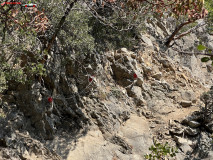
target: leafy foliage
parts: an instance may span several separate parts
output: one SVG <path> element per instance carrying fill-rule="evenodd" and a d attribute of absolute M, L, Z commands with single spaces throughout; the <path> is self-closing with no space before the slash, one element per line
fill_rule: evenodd
<path fill-rule="evenodd" d="M 95 45 L 94 39 L 92 35 L 90 33 L 92 29 L 92 26 L 89 26 L 89 21 L 91 17 L 91 14 L 83 10 L 82 6 L 77 5 L 76 8 L 76 10 L 71 11 L 71 13 L 67 18 L 67 20 L 64 25 L 58 37 L 64 51 L 69 51 L 73 52 L 73 51 L 78 54 L 85 54 L 90 53 L 94 51 Z"/>
<path fill-rule="evenodd" d="M 145 23 L 146 17 L 158 15 L 160 17 L 173 16 L 180 22 L 179 28 L 170 35 L 168 43 L 174 39 L 174 37 L 184 25 L 195 22 L 195 20 L 205 17 L 207 13 L 203 0 L 151 0 L 130 0 L 124 1 L 116 0 L 87 0 L 83 1 L 77 0 L 73 1 L 57 0 L 42 0 L 33 2 L 37 3 L 37 7 L 27 8 L 16 5 L 5 5 L 0 7 L 0 39 L 2 43 L 0 46 L 1 55 L 2 59 L 1 64 L 1 79 L 1 83 L 5 83 L 10 79 L 14 79 L 23 82 L 35 76 L 45 76 L 45 63 L 50 50 L 55 53 L 57 51 L 61 53 L 72 54 L 70 53 L 85 54 L 97 51 L 99 53 L 109 49 L 117 49 L 121 47 L 126 47 L 130 49 L 140 43 L 138 36 Z M 209 9 L 210 21 L 212 16 L 212 0 L 206 0 L 206 7 Z M 17 78 L 12 77 L 17 76 Z"/>
<path fill-rule="evenodd" d="M 208 25 L 208 32 L 211 34 L 213 34 L 213 1 L 211 0 L 205 0 L 205 6 L 208 11 L 208 18 L 207 16 L 206 21 Z"/>
<path fill-rule="evenodd" d="M 212 49 L 209 48 L 201 44 L 197 46 L 197 49 L 200 51 L 205 51 L 206 52 L 205 56 L 206 55 L 210 57 L 205 57 L 201 58 L 201 62 L 208 62 L 210 59 L 212 62 L 212 66 L 213 64 L 213 60 Z"/>
<path fill-rule="evenodd" d="M 149 154 L 147 154 L 143 157 L 146 157 L 144 158 L 150 160 L 163 159 L 167 157 L 172 157 L 176 156 L 176 153 L 178 153 L 177 148 L 170 147 L 168 144 L 168 142 L 167 142 L 164 144 L 159 143 L 156 141 L 154 141 L 154 145 L 153 145 L 148 149 L 152 152 Z"/>
<path fill-rule="evenodd" d="M 200 44 L 200 45 L 197 46 L 197 49 L 200 51 L 202 51 L 206 49 L 206 47 Z"/>
<path fill-rule="evenodd" d="M 118 31 L 108 26 L 102 24 L 98 21 L 96 19 L 92 18 L 90 22 L 90 26 L 93 26 L 91 33 L 94 38 L 95 38 L 96 48 L 99 51 L 103 51 L 112 49 L 116 49 L 124 47 L 131 49 L 132 49 L 135 44 L 136 46 L 139 42 L 139 38 L 138 40 L 137 36 L 139 33 L 137 29 L 135 28 L 125 31 Z M 118 20 L 117 25 L 121 25 L 125 26 L 125 24 L 121 24 L 123 23 L 119 21 Z M 127 23 L 126 26 L 127 28 Z"/>
<path fill-rule="evenodd" d="M 207 62 L 211 59 L 208 57 L 204 57 L 200 59 L 202 60 L 200 61 L 205 62 Z"/>

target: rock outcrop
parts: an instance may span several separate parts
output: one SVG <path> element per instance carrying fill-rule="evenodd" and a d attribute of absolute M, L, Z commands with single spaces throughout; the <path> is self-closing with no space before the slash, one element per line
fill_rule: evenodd
<path fill-rule="evenodd" d="M 141 52 L 135 53 L 123 48 L 114 52 L 108 52 L 101 57 L 98 55 L 92 55 L 83 59 L 72 57 L 67 58 L 56 56 L 54 64 L 49 64 L 50 73 L 40 81 L 27 85 L 11 85 L 9 89 L 2 98 L 3 102 L 1 105 L 5 113 L 8 113 L 5 119 L 11 123 L 14 131 L 8 139 L 4 131 L 1 135 L 1 147 L 12 148 L 17 144 L 11 142 L 19 136 L 19 132 L 23 135 L 24 131 L 27 131 L 28 137 L 33 139 L 37 144 L 46 146 L 44 155 L 55 158 L 70 159 L 97 159 L 143 159 L 143 155 L 150 151 L 147 150 L 152 144 L 152 138 L 155 137 L 160 140 L 166 139 L 172 142 L 172 138 L 168 131 L 169 129 L 167 125 L 170 119 L 179 119 L 185 117 L 190 111 L 197 110 L 200 103 L 199 95 L 207 89 L 197 80 L 195 80 L 189 71 L 178 64 L 173 63 L 172 59 L 162 53 L 158 53 L 148 46 L 144 48 Z M 178 135 L 185 133 L 192 136 L 196 136 L 201 132 L 196 128 L 199 122 L 190 121 L 190 125 L 195 127 L 187 127 L 182 130 L 178 131 L 170 129 L 172 133 L 178 133 Z M 22 144 L 28 147 L 22 150 L 17 150 L 19 157 L 25 155 L 25 150 L 27 150 L 27 155 L 37 154 L 28 149 L 33 145 L 24 140 Z M 6 110 L 6 105 L 15 107 L 15 112 Z M 190 152 L 191 143 L 189 146 L 185 145 L 182 150 L 186 153 L 184 148 Z M 66 62 L 65 66 L 60 66 L 61 60 Z M 182 112 L 182 115 L 174 116 L 175 112 Z M 53 97 L 53 102 L 48 102 L 48 97 Z M 56 153 L 61 156 L 56 156 Z"/>
<path fill-rule="evenodd" d="M 210 69 L 201 69 L 201 63 L 198 63 L 200 57 L 190 56 L 190 61 L 185 57 L 183 57 L 174 50 L 161 47 L 159 38 L 167 36 L 171 32 L 160 22 L 151 21 L 147 24 L 150 29 L 150 33 L 155 34 L 155 37 L 148 34 L 142 36 L 141 50 L 137 52 L 128 51 L 125 47 L 115 51 L 108 51 L 103 55 L 99 54 L 81 55 L 77 57 L 73 55 L 52 54 L 47 61 L 47 76 L 35 80 L 24 85 L 11 82 L 9 87 L 0 98 L 0 157 L 3 159 L 43 159 L 110 160 L 115 159 L 127 160 L 131 159 L 135 160 L 139 160 L 143 159 L 145 154 L 149 152 L 148 148 L 153 144 L 153 138 L 162 142 L 167 141 L 172 145 L 179 147 L 179 152 L 176 159 L 205 158 L 211 158 L 212 154 L 210 135 L 213 131 L 212 119 L 202 119 L 205 117 L 211 117 L 211 111 L 207 112 L 199 111 L 209 99 L 208 95 L 203 97 L 204 103 L 200 100 L 200 95 L 207 90 L 212 81 L 208 78 Z M 189 50 L 193 43 L 198 39 L 195 35 L 191 35 L 191 37 L 187 37 L 177 43 L 183 46 L 185 50 Z M 211 108 L 212 103 L 207 103 L 206 108 Z M 154 26 L 156 33 L 151 33 Z M 213 43 L 207 43 L 211 47 Z"/>

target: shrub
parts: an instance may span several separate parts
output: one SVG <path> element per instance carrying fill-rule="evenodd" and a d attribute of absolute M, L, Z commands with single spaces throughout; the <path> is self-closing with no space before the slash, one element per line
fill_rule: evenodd
<path fill-rule="evenodd" d="M 208 18 L 207 16 L 206 21 L 208 25 L 208 32 L 211 34 L 213 34 L 213 1 L 211 0 L 205 0 L 205 7 L 207 8 L 208 12 Z"/>
<path fill-rule="evenodd" d="M 67 18 L 66 21 L 61 30 L 58 37 L 62 47 L 65 52 L 71 52 L 73 51 L 78 54 L 85 54 L 93 52 L 95 47 L 94 39 L 90 33 L 92 29 L 92 27 L 88 24 L 91 16 L 88 12 L 83 10 L 82 6 L 76 5 L 77 9 L 76 10 L 72 10 L 70 14 Z"/>
<path fill-rule="evenodd" d="M 170 147 L 168 144 L 168 142 L 167 142 L 164 144 L 159 143 L 156 141 L 154 141 L 154 145 L 153 145 L 148 149 L 152 152 L 150 154 L 146 154 L 144 157 L 146 158 L 144 159 L 152 160 L 161 159 L 165 159 L 167 157 L 172 157 L 176 156 L 176 153 L 178 153 L 177 148 Z"/>

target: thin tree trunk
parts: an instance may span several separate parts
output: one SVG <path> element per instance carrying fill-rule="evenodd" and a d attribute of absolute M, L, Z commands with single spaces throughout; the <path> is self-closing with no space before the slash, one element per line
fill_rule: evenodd
<path fill-rule="evenodd" d="M 169 47 L 169 45 L 174 38 L 177 34 L 182 28 L 183 27 L 188 24 L 195 22 L 193 21 L 188 21 L 184 23 L 183 23 L 176 27 L 176 28 L 172 34 L 170 36 L 165 43 L 166 46 Z"/>
<path fill-rule="evenodd" d="M 55 40 L 56 37 L 61 29 L 61 28 L 63 25 L 66 19 L 66 18 L 69 14 L 74 5 L 78 0 L 73 0 L 75 1 L 71 2 L 69 6 L 66 10 L 63 17 L 61 19 L 57 26 L 55 31 L 53 35 L 48 44 L 47 48 L 43 48 L 46 49 L 48 51 L 49 51 L 52 45 Z"/>

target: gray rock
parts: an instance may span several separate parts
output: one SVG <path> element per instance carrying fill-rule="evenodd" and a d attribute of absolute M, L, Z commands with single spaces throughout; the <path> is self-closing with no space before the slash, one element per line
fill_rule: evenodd
<path fill-rule="evenodd" d="M 180 146 L 180 150 L 181 149 L 183 153 L 188 154 L 190 154 L 193 150 L 188 144 L 184 144 Z"/>
<path fill-rule="evenodd" d="M 176 153 L 176 157 L 175 155 L 176 160 L 182 160 L 186 158 L 184 157 L 186 157 L 184 153 L 180 151 L 180 149 L 177 151 L 180 153 Z"/>
<path fill-rule="evenodd" d="M 174 136 L 174 139 L 178 145 L 188 144 L 189 145 L 193 145 L 192 141 L 188 140 L 187 139 L 176 136 Z"/>
<path fill-rule="evenodd" d="M 116 52 L 121 53 L 128 53 L 130 52 L 126 49 L 128 48 L 121 48 Z"/>
<path fill-rule="evenodd" d="M 181 124 L 189 125 L 190 121 L 195 121 L 199 120 L 203 118 L 203 115 L 200 113 L 202 112 L 196 111 L 194 112 L 189 116 L 186 117 L 182 120 Z"/>
<path fill-rule="evenodd" d="M 184 107 L 189 107 L 193 104 L 191 103 L 193 102 L 189 101 L 182 100 L 180 103 L 181 106 Z"/>
<path fill-rule="evenodd" d="M 135 86 L 134 85 L 131 89 L 131 90 L 128 91 L 128 95 L 131 97 L 140 99 L 142 96 L 141 87 Z"/>
<path fill-rule="evenodd" d="M 188 125 L 192 128 L 196 128 L 200 126 L 200 123 L 196 121 L 188 121 Z"/>
<path fill-rule="evenodd" d="M 161 72 L 157 73 L 151 76 L 154 78 L 158 80 L 160 80 L 162 76 L 162 73 Z"/>
<path fill-rule="evenodd" d="M 184 126 L 182 126 L 182 125 L 171 120 L 169 120 L 169 125 L 171 128 L 169 131 L 173 134 L 179 135 L 183 134 L 184 130 Z"/>
<path fill-rule="evenodd" d="M 118 136 L 113 136 L 113 139 L 112 137 L 111 141 L 113 144 L 117 144 L 117 145 L 121 146 L 120 151 L 125 154 L 132 154 L 132 147 L 122 138 Z"/>
<path fill-rule="evenodd" d="M 150 47 L 153 48 L 153 44 L 151 40 L 147 37 L 145 35 L 141 35 L 141 38 L 143 41 L 144 42 Z"/>
<path fill-rule="evenodd" d="M 172 61 L 172 59 L 167 59 L 169 58 L 165 59 L 161 59 L 160 62 L 162 63 L 163 67 L 170 69 L 170 70 L 175 72 L 174 65 Z"/>
<path fill-rule="evenodd" d="M 181 94 L 182 99 L 188 101 L 194 101 L 195 100 L 195 96 L 193 91 L 182 91 Z"/>
<path fill-rule="evenodd" d="M 136 82 L 136 86 L 137 85 L 141 87 L 143 84 L 143 78 L 142 77 L 138 77 Z"/>
<path fill-rule="evenodd" d="M 165 38 L 164 33 L 161 29 L 161 27 L 160 29 L 157 25 L 155 28 L 158 35 L 159 36 L 162 38 Z"/>
<path fill-rule="evenodd" d="M 185 133 L 191 136 L 194 136 L 198 134 L 199 133 L 199 129 L 193 129 L 189 127 L 185 128 Z"/>
<path fill-rule="evenodd" d="M 213 66 L 210 64 L 205 67 L 207 67 L 207 71 L 210 72 L 212 72 L 213 70 Z"/>
<path fill-rule="evenodd" d="M 177 144 L 178 144 L 181 151 L 186 154 L 190 154 L 193 150 L 192 146 L 194 145 L 193 142 L 184 138 L 178 137 L 179 136 L 174 136 L 174 139 Z"/>
<path fill-rule="evenodd" d="M 204 158 L 207 158 L 210 150 L 211 152 L 212 150 L 212 138 L 211 138 L 209 133 L 201 132 L 198 145 L 197 144 L 198 151 L 197 149 L 198 157 L 202 159 Z"/>
<path fill-rule="evenodd" d="M 209 35 L 208 35 L 207 39 L 208 37 L 207 47 L 211 49 L 212 51 L 213 49 L 213 37 Z"/>
<path fill-rule="evenodd" d="M 180 135 L 183 134 L 184 130 L 185 129 L 179 128 L 173 128 L 169 130 L 172 134 Z"/>

